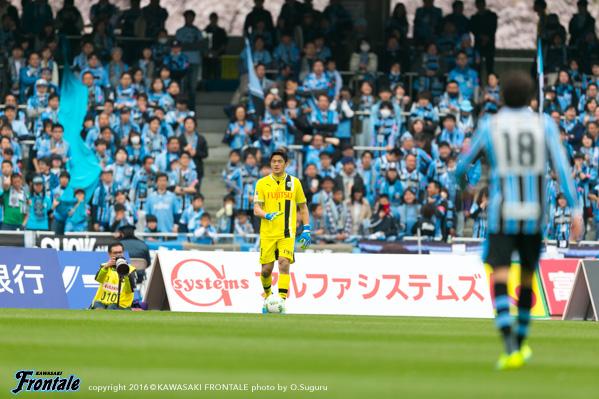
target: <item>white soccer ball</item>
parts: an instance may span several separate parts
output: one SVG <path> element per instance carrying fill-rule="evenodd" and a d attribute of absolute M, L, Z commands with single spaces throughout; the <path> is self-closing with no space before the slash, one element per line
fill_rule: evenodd
<path fill-rule="evenodd" d="M 280 296 L 279 294 L 274 293 L 264 300 L 264 306 L 268 312 L 269 313 L 280 313 L 285 311 L 285 302 Z"/>

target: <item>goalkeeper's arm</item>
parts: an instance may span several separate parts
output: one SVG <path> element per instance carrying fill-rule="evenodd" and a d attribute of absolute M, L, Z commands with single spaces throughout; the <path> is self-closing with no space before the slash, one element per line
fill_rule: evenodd
<path fill-rule="evenodd" d="M 263 203 L 261 202 L 254 202 L 254 216 L 259 217 L 257 218 L 265 219 L 269 221 L 273 221 L 283 214 L 283 212 L 278 212 L 266 213 L 262 208 Z"/>

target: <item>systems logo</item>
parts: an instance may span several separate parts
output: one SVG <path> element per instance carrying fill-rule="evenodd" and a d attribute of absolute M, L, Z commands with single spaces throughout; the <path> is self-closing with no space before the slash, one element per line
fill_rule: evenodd
<path fill-rule="evenodd" d="M 47 371 L 25 370 L 20 370 L 15 373 L 15 378 L 17 381 L 17 386 L 13 389 L 10 392 L 16 395 L 22 392 L 73 392 L 78 391 L 81 385 L 81 379 L 72 374 L 67 378 L 62 377 L 62 371 Z"/>
<path fill-rule="evenodd" d="M 230 291 L 242 289 L 249 289 L 249 280 L 245 279 L 226 279 L 224 265 L 222 265 L 220 270 L 216 267 L 205 261 L 197 259 L 188 259 L 177 264 L 173 269 L 171 276 L 171 283 L 173 288 L 179 297 L 191 304 L 197 306 L 212 306 L 216 305 L 222 301 L 225 306 L 232 306 Z"/>

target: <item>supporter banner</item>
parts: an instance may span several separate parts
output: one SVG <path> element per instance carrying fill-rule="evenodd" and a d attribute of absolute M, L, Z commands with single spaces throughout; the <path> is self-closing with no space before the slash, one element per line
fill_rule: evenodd
<path fill-rule="evenodd" d="M 418 245 L 417 241 L 396 241 L 360 240 L 357 245 L 362 252 L 371 253 L 406 254 L 418 254 Z M 483 243 L 449 243 L 433 241 L 422 241 L 421 248 L 422 254 L 463 252 L 472 253 L 482 253 L 483 247 Z M 565 258 L 595 258 L 599 257 L 599 245 L 585 245 L 572 243 L 566 252 L 562 252 Z M 543 247 L 542 252 L 546 251 Z"/>
<path fill-rule="evenodd" d="M 5 247 L 0 249 L 0 308 L 28 308 L 51 309 L 65 309 L 69 307 L 61 277 L 59 260 L 56 251 L 46 249 L 12 248 Z"/>
<path fill-rule="evenodd" d="M 111 236 L 97 235 L 70 235 L 66 236 L 56 235 L 54 236 L 36 236 L 36 246 L 42 248 L 50 248 L 62 251 L 98 251 L 106 253 L 108 252 L 108 245 L 117 240 Z"/>
<path fill-rule="evenodd" d="M 518 314 L 517 306 L 520 292 L 520 273 L 521 271 L 519 263 L 512 263 L 509 274 L 508 281 L 508 293 L 510 301 L 510 314 L 514 316 Z M 545 302 L 544 295 L 538 276 L 538 272 L 536 272 L 533 281 L 533 287 L 531 316 L 536 317 L 545 318 L 549 316 Z M 494 297 L 494 287 L 493 270 L 489 265 L 485 264 L 485 269 L 489 283 L 489 287 L 492 297 Z"/>
<path fill-rule="evenodd" d="M 539 270 L 540 275 L 547 301 L 550 314 L 558 316 L 563 315 L 565 307 L 571 292 L 577 267 L 579 260 L 571 259 L 563 260 L 541 260 Z"/>
<path fill-rule="evenodd" d="M 62 278 L 68 299 L 70 309 L 84 309 L 90 306 L 100 284 L 95 281 L 95 276 L 101 264 L 107 262 L 109 259 L 107 252 L 58 251 L 58 255 L 62 272 Z M 124 257 L 129 260 L 127 251 Z"/>
<path fill-rule="evenodd" d="M 362 240 L 358 242 L 358 247 L 363 252 L 370 253 L 393 254 L 419 254 L 419 246 L 417 241 L 392 241 L 370 240 Z M 450 244 L 445 242 L 429 241 L 422 241 L 420 248 L 422 254 L 439 253 L 451 253 L 458 248 L 460 252 L 482 252 L 483 247 L 482 243 L 472 243 Z"/>
<path fill-rule="evenodd" d="M 462 317 L 493 318 L 492 303 L 483 265 L 477 256 L 412 256 L 353 254 L 301 254 L 296 254 L 297 262 L 291 266 L 291 280 L 287 305 L 287 313 Z M 155 258 L 146 298 L 150 309 L 169 309 L 176 311 L 248 313 L 261 313 L 263 288 L 259 276 L 258 253 L 222 252 L 172 252 L 160 251 Z M 277 285 L 278 275 L 273 272 L 273 286 Z"/>

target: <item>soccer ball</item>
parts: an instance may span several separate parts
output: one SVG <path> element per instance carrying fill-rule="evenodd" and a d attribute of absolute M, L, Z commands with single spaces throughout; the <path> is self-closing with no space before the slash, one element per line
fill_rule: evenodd
<path fill-rule="evenodd" d="M 264 300 L 264 308 L 270 313 L 285 313 L 285 301 L 277 294 L 274 293 Z"/>

